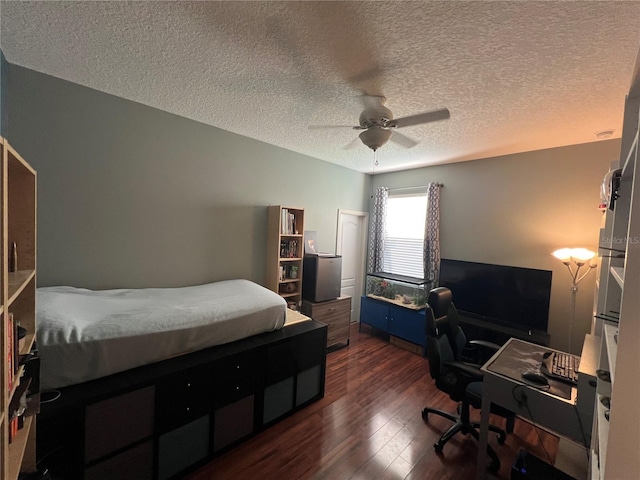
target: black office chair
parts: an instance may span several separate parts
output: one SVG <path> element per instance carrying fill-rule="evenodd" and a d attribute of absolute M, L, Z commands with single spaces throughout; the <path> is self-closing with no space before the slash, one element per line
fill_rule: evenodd
<path fill-rule="evenodd" d="M 480 365 L 462 361 L 471 355 L 479 362 L 490 353 L 495 353 L 500 346 L 484 341 L 476 341 L 468 342 L 459 324 L 458 314 L 452 301 L 452 293 L 448 288 L 440 287 L 432 290 L 429 294 L 426 314 L 427 326 L 427 354 L 431 376 L 435 381 L 437 388 L 449 394 L 450 398 L 459 403 L 456 414 L 428 407 L 422 410 L 422 418 L 427 421 L 430 413 L 449 419 L 454 423 L 440 438 L 434 445 L 436 452 L 441 452 L 446 442 L 459 432 L 472 435 L 479 441 L 479 423 L 470 421 L 470 406 L 479 409 L 482 401 L 482 373 L 479 369 Z M 496 406 L 492 406 L 491 412 L 507 418 L 507 432 L 512 433 L 514 413 Z M 491 447 L 488 447 L 487 452 L 491 459 L 490 470 L 497 471 L 500 465 L 499 459 Z M 488 429 L 497 433 L 499 443 L 503 444 L 506 438 L 506 431 L 491 424 Z"/>

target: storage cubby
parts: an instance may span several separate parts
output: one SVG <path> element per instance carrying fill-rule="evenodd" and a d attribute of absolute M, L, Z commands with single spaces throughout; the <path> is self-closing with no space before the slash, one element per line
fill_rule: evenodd
<path fill-rule="evenodd" d="M 59 399 L 43 405 L 39 420 L 38 443 L 39 454 L 54 478 L 69 480 L 129 479 L 133 480 L 182 478 L 184 474 L 323 396 L 326 364 L 327 326 L 318 322 L 306 320 L 269 332 L 129 370 L 81 384 L 62 388 Z"/>
<path fill-rule="evenodd" d="M 215 453 L 216 452 L 252 434 L 254 430 L 254 412 L 255 398 L 253 394 L 238 401 L 220 408 L 215 411 L 214 426 L 214 443 L 213 448 Z"/>
<path fill-rule="evenodd" d="M 210 419 L 209 415 L 205 415 L 191 422 L 161 436 L 159 440 L 158 457 L 159 455 L 158 468 L 158 480 L 166 480 L 185 469 L 204 460 L 209 454 L 209 443 Z"/>

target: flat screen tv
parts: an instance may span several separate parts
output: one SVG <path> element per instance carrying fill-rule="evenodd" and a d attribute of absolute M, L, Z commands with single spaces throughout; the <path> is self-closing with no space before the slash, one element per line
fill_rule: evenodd
<path fill-rule="evenodd" d="M 463 315 L 493 323 L 523 330 L 531 330 L 547 332 L 552 275 L 551 271 L 446 259 L 441 260 L 439 285 L 449 288 L 452 292 L 454 304 L 459 312 Z"/>

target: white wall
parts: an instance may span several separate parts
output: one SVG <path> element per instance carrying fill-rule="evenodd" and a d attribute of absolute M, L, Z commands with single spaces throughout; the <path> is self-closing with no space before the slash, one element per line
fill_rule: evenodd
<path fill-rule="evenodd" d="M 374 185 L 394 187 L 425 185 L 432 180 L 445 184 L 441 194 L 441 256 L 447 258 L 551 270 L 553 274 L 549 328 L 552 346 L 562 349 L 567 348 L 571 311 L 571 280 L 565 266 L 550 254 L 556 248 L 580 246 L 596 251 L 602 213 L 598 209 L 600 186 L 611 162 L 619 156 L 620 140 L 612 140 L 574 146 L 537 151 L 482 160 L 437 166 L 374 176 Z M 579 286 L 573 345 L 578 353 L 585 333 L 589 331 L 592 312 L 595 272 L 591 273 Z"/>

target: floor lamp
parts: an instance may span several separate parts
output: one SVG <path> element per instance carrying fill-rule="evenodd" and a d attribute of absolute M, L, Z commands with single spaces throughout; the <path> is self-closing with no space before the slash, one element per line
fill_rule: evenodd
<path fill-rule="evenodd" d="M 572 345 L 573 328 L 575 320 L 576 303 L 576 299 L 578 288 L 578 283 L 587 276 L 592 269 L 596 267 L 596 263 L 591 261 L 588 265 L 588 269 L 580 276 L 580 271 L 595 255 L 595 253 L 585 248 L 562 248 L 551 253 L 561 261 L 568 269 L 572 279 L 572 284 L 571 288 L 572 296 L 572 315 L 569 334 L 569 343 L 568 352 L 571 353 Z"/>

